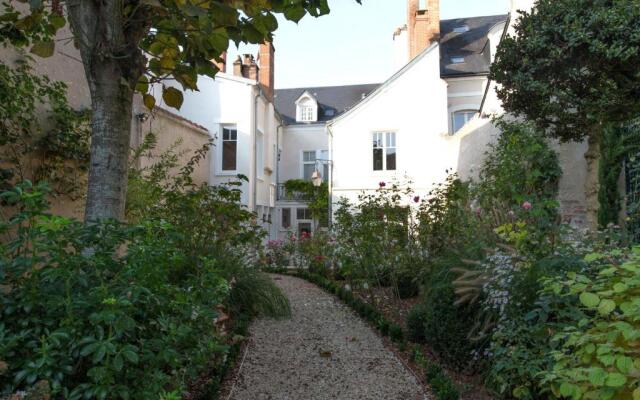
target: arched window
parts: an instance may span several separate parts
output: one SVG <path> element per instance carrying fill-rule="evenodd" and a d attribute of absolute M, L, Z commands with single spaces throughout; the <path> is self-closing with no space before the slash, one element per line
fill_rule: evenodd
<path fill-rule="evenodd" d="M 463 127 L 468 121 L 472 119 L 477 112 L 477 110 L 460 110 L 454 112 L 452 116 L 452 132 L 455 133 Z"/>

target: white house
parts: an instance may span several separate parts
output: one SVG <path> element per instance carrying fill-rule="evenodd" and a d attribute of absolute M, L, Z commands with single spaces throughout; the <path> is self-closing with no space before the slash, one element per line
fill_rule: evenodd
<path fill-rule="evenodd" d="M 269 233 L 268 239 L 275 239 L 276 231 L 272 228 L 275 212 L 277 184 L 276 175 L 277 165 L 278 133 L 282 123 L 273 103 L 274 66 L 274 48 L 270 42 L 260 46 L 258 64 L 252 55 L 246 55 L 234 61 L 232 74 L 226 72 L 226 60 L 219 65 L 221 72 L 217 74 L 215 80 L 205 76 L 199 76 L 197 92 L 188 91 L 184 93 L 184 101 L 179 111 L 180 115 L 207 128 L 212 135 L 213 143 L 210 171 L 210 184 L 218 184 L 237 179 L 237 175 L 243 175 L 249 180 L 242 185 L 242 204 L 257 213 L 258 221 Z"/>
<path fill-rule="evenodd" d="M 378 85 L 361 85 L 284 89 L 276 90 L 275 103 L 285 125 L 281 133 L 279 152 L 280 156 L 277 172 L 278 182 L 277 220 L 275 228 L 278 233 L 278 237 L 282 238 L 290 232 L 299 234 L 304 231 L 311 232 L 317 227 L 323 225 L 320 221 L 314 221 L 304 198 L 297 193 L 286 192 L 284 185 L 288 180 L 310 180 L 316 170 L 325 182 L 331 182 L 331 161 L 329 151 L 329 138 L 326 124 L 330 120 L 343 113 L 379 86 Z"/>

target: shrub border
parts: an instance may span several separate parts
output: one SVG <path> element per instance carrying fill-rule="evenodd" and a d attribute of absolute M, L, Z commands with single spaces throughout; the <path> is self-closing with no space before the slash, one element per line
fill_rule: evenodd
<path fill-rule="evenodd" d="M 335 282 L 320 275 L 298 269 L 276 268 L 270 268 L 268 272 L 293 276 L 311 282 L 327 292 L 334 295 L 377 329 L 382 336 L 389 337 L 394 344 L 401 350 L 405 349 L 408 343 L 406 332 L 397 324 L 388 320 L 378 309 L 355 296 L 351 291 L 339 286 Z M 440 365 L 427 359 L 417 345 L 411 352 L 411 359 L 424 369 L 426 380 L 437 400 L 459 400 L 459 392 L 454 383 Z"/>

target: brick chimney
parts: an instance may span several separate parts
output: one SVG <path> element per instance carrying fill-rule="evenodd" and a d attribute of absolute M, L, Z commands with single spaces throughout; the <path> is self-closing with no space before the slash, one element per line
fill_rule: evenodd
<path fill-rule="evenodd" d="M 409 46 L 409 60 L 411 60 L 440 38 L 440 23 L 439 0 L 408 0 L 407 6 L 408 14 L 407 26 L 408 30 Z"/>
<path fill-rule="evenodd" d="M 275 50 L 273 44 L 270 42 L 266 42 L 260 45 L 258 58 L 259 66 L 259 82 L 263 90 L 265 95 L 269 101 L 273 102 L 274 90 L 274 62 Z"/>
<path fill-rule="evenodd" d="M 220 60 L 212 60 L 212 61 L 216 67 L 217 67 L 220 72 L 226 72 L 227 54 L 226 50 L 225 53 L 224 51 L 220 56 Z"/>
<path fill-rule="evenodd" d="M 240 55 L 238 55 L 236 59 L 233 63 L 233 74 L 234 76 L 243 77 L 242 68 L 243 70 L 243 65 L 242 60 Z"/>

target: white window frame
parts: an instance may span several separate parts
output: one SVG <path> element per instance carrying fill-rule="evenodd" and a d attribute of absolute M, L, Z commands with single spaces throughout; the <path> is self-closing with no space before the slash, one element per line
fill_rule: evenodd
<path fill-rule="evenodd" d="M 300 154 L 300 161 L 301 159 L 300 168 L 300 179 L 304 180 L 306 179 L 304 173 L 305 169 L 305 165 L 312 165 L 315 167 L 318 157 L 318 151 L 316 150 L 302 150 Z M 305 153 L 314 153 L 314 160 L 312 161 L 305 161 Z"/>
<path fill-rule="evenodd" d="M 311 105 L 301 105 L 300 108 L 300 121 L 303 122 L 312 122 L 315 120 L 313 116 L 314 112 L 314 107 Z"/>
<path fill-rule="evenodd" d="M 369 143 L 370 147 L 371 167 L 374 173 L 394 172 L 398 170 L 398 155 L 397 132 L 392 130 L 386 130 L 384 131 L 373 131 L 370 136 L 371 140 Z M 375 164 L 373 155 L 374 153 L 374 149 L 382 149 L 382 169 L 378 170 L 375 169 Z M 387 169 L 387 153 L 389 149 L 395 150 L 395 169 Z M 382 145 L 381 147 L 375 147 L 379 139 Z M 394 139 L 391 142 L 390 138 Z"/>
<path fill-rule="evenodd" d="M 239 132 L 236 124 L 221 124 L 219 133 L 218 138 L 219 145 L 217 147 L 217 152 L 218 160 L 216 163 L 216 171 L 217 175 L 237 175 L 238 171 L 239 157 Z M 225 143 L 224 134 L 224 129 L 235 130 L 236 134 L 236 138 L 235 140 L 236 144 L 235 165 L 236 168 L 233 170 L 227 170 L 223 169 L 224 141 Z"/>

